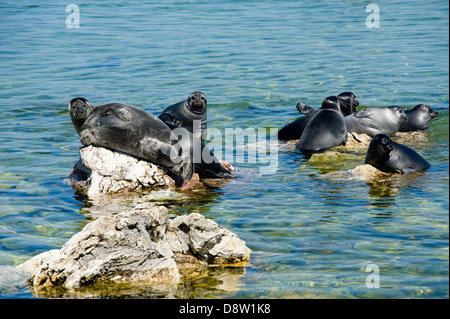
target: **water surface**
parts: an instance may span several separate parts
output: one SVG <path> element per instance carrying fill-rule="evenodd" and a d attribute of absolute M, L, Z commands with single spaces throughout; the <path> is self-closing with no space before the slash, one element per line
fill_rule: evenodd
<path fill-rule="evenodd" d="M 13 277 L 13 267 L 39 253 L 59 247 L 93 218 L 93 212 L 98 206 L 113 212 L 138 202 L 163 201 L 174 214 L 200 212 L 238 234 L 254 252 L 250 264 L 243 268 L 214 269 L 211 274 L 176 287 L 104 287 L 100 295 L 209 298 L 448 298 L 448 152 L 448 1 L 380 1 L 380 29 L 369 29 L 365 26 L 367 1 L 317 1 L 313 4 L 299 1 L 154 1 L 146 4 L 136 1 L 123 3 L 79 2 L 81 28 L 66 29 L 66 2 L 54 1 L 37 4 L 26 1 L 3 1 L 0 5 L 0 259 L 0 297 L 30 298 L 34 296 L 29 287 L 6 280 Z M 329 178 L 327 174 L 352 169 L 364 162 L 365 150 L 333 153 L 309 160 L 284 143 L 280 143 L 277 174 L 260 175 L 258 163 L 236 163 L 239 178 L 221 187 L 206 187 L 193 192 L 181 192 L 177 198 L 167 201 L 162 194 L 147 193 L 131 198 L 94 203 L 74 193 L 67 178 L 78 157 L 79 141 L 70 121 L 66 106 L 72 97 L 83 96 L 96 104 L 115 101 L 136 105 L 156 115 L 165 107 L 184 99 L 197 89 L 208 97 L 208 126 L 223 131 L 227 128 L 281 127 L 299 116 L 294 106 L 300 101 L 319 107 L 324 98 L 345 91 L 354 91 L 363 107 L 397 105 L 408 108 L 420 103 L 429 104 L 440 113 L 422 142 L 407 142 L 433 165 L 426 173 L 379 182 Z M 366 266 L 376 264 L 380 271 L 380 288 L 366 288 Z"/>

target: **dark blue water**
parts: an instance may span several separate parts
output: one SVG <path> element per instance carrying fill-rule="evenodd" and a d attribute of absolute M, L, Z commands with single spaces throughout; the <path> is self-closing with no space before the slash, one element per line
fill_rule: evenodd
<path fill-rule="evenodd" d="M 149 194 L 97 203 L 81 198 L 70 188 L 68 176 L 79 155 L 80 143 L 70 121 L 66 106 L 72 97 L 84 96 L 96 105 L 114 101 L 136 105 L 158 115 L 164 107 L 185 99 L 192 91 L 201 90 L 208 98 L 208 126 L 224 132 L 226 128 L 281 127 L 299 116 L 294 106 L 300 101 L 318 106 L 325 97 L 345 91 L 355 92 L 362 106 L 400 105 L 408 108 L 420 103 L 428 104 L 441 113 L 420 142 L 407 142 L 433 165 L 424 175 L 369 183 L 349 179 L 329 178 L 327 174 L 352 169 L 364 162 L 365 150 L 334 153 L 308 161 L 284 143 L 280 143 L 276 174 L 259 174 L 260 163 L 234 163 L 240 171 L 238 179 L 221 187 L 212 187 L 171 197 L 169 207 L 174 214 L 199 212 L 237 233 L 254 252 L 250 264 L 240 271 L 219 272 L 177 288 L 175 297 L 364 298 L 448 298 L 448 176 L 448 104 L 449 98 L 448 1 L 380 1 L 380 28 L 366 28 L 366 1 L 317 1 L 313 3 L 294 1 L 155 1 L 145 4 L 138 1 L 118 2 L 79 2 L 80 28 L 66 28 L 66 2 L 1 1 L 0 10 L 0 277 L 7 278 L 12 267 L 43 251 L 59 247 L 86 224 L 94 207 L 115 211 L 134 202 L 161 200 L 161 195 Z M 33 297 L 28 287 L 1 284 L 0 297 Z M 368 288 L 366 267 L 372 264 L 379 266 L 380 288 Z M 174 296 L 163 288 L 153 287 L 163 296 Z"/>

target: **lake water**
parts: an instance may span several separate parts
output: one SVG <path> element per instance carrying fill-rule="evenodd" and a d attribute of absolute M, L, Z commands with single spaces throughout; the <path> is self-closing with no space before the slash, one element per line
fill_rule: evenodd
<path fill-rule="evenodd" d="M 0 9 L 0 298 L 33 298 L 30 288 L 12 275 L 15 266 L 39 253 L 59 247 L 90 220 L 92 211 L 101 208 L 113 212 L 137 202 L 163 201 L 173 214 L 199 212 L 238 234 L 253 251 L 250 263 L 242 268 L 219 268 L 177 287 L 152 286 L 139 288 L 105 287 L 97 295 L 204 298 L 449 298 L 449 137 L 449 49 L 448 0 L 377 1 L 380 27 L 368 29 L 366 22 L 368 1 L 317 1 L 313 3 L 297 1 L 154 1 L 144 4 L 139 1 L 115 2 L 79 2 L 80 28 L 66 28 L 66 2 L 1 1 Z M 364 164 L 365 151 L 333 152 L 308 160 L 286 143 L 279 143 L 278 168 L 275 174 L 259 174 L 260 163 L 235 163 L 238 178 L 222 186 L 212 186 L 192 192 L 182 192 L 165 200 L 162 193 L 147 193 L 96 204 L 75 194 L 67 178 L 79 156 L 78 149 L 81 145 L 70 121 L 67 106 L 72 97 L 83 96 L 96 105 L 115 101 L 138 106 L 156 115 L 165 107 L 182 100 L 198 89 L 208 97 L 208 126 L 223 131 L 227 128 L 280 128 L 299 116 L 294 106 L 300 101 L 319 107 L 324 97 L 352 90 L 358 97 L 361 107 L 396 105 L 408 108 L 420 103 L 430 104 L 439 114 L 421 140 L 405 143 L 423 155 L 433 165 L 426 173 L 371 182 L 329 176 Z M 369 288 L 365 282 L 374 271 L 378 267 L 380 288 Z"/>

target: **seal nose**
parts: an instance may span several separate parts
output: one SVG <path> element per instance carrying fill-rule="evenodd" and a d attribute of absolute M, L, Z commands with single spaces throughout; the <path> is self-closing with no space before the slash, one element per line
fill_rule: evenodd
<path fill-rule="evenodd" d="M 440 114 L 438 112 L 434 111 L 431 113 L 431 117 L 434 118 L 438 116 Z"/>

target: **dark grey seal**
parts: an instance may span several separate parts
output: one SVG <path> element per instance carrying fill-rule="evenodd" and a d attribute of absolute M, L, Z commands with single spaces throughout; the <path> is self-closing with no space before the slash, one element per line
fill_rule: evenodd
<path fill-rule="evenodd" d="M 82 125 L 85 121 L 92 111 L 94 107 L 91 103 L 84 98 L 80 97 L 79 97 L 72 99 L 69 104 L 69 112 L 71 120 L 78 134 L 80 134 L 80 130 Z"/>
<path fill-rule="evenodd" d="M 350 92 L 342 92 L 337 96 L 339 100 L 342 113 L 345 116 L 352 114 L 356 112 L 356 108 L 359 104 L 358 100 L 357 102 L 357 97 L 354 93 Z M 318 109 L 312 106 L 307 105 L 303 103 L 298 103 L 297 106 L 298 113 L 307 114 L 312 110 L 318 110 Z"/>
<path fill-rule="evenodd" d="M 91 145 L 103 147 L 123 152 L 151 162 L 167 169 L 176 174 L 181 175 L 184 180 L 190 180 L 194 171 L 194 164 L 188 150 L 176 146 L 178 142 L 177 138 L 166 124 L 146 111 L 136 107 L 118 103 L 111 103 L 94 106 L 83 98 L 76 98 L 69 103 L 69 112 L 75 128 L 80 136 L 80 140 L 83 145 Z M 84 108 L 86 112 L 80 110 Z"/>
<path fill-rule="evenodd" d="M 340 106 L 340 101 L 335 95 L 327 98 L 323 101 L 320 111 L 316 112 L 310 121 L 309 121 L 304 130 L 297 147 L 304 153 L 312 153 L 324 151 L 333 147 L 340 145 L 345 145 L 347 141 L 347 132 L 346 127 Z"/>
<path fill-rule="evenodd" d="M 303 132 L 305 128 L 308 123 L 316 113 L 320 110 L 312 106 L 299 102 L 296 106 L 298 112 L 305 115 L 295 120 L 279 130 L 278 135 L 278 139 L 283 140 L 287 140 L 300 139 Z M 341 111 L 344 116 L 356 112 L 356 108 L 359 104 L 356 96 L 351 92 L 341 92 L 338 96 Z"/>
<path fill-rule="evenodd" d="M 149 161 L 182 176 L 184 180 L 190 180 L 193 172 L 197 172 L 201 178 L 234 178 L 232 174 L 221 165 L 219 161 L 205 144 L 186 129 L 168 125 L 149 113 L 139 108 L 119 103 L 111 103 L 103 105 L 94 106 L 84 98 L 74 98 L 69 105 L 69 112 L 75 128 L 79 134 L 82 144 L 100 146 L 123 152 Z M 173 128 L 181 130 L 182 135 L 174 134 Z M 77 112 L 83 115 L 77 117 Z M 87 112 L 80 112 L 84 108 Z"/>
<path fill-rule="evenodd" d="M 365 163 L 371 165 L 384 172 L 406 174 L 418 172 L 426 170 L 431 166 L 425 159 L 412 149 L 406 146 L 393 142 L 387 134 L 377 134 L 371 141 L 366 156 Z"/>
<path fill-rule="evenodd" d="M 207 123 L 207 100 L 205 95 L 200 92 L 192 92 L 186 100 L 179 102 L 168 107 L 157 117 L 170 126 L 177 127 L 182 127 L 188 130 L 198 138 L 204 141 L 206 137 Z M 194 127 L 194 120 L 199 121 L 199 127 Z"/>
<path fill-rule="evenodd" d="M 427 130 L 429 127 L 429 122 L 433 119 L 437 117 L 439 113 L 433 110 L 430 106 L 424 104 L 420 104 L 409 110 L 405 110 L 405 112 L 408 116 L 408 118 L 405 122 L 400 125 L 400 131 L 403 132 L 423 130 Z"/>
<path fill-rule="evenodd" d="M 401 107 L 393 106 L 389 107 L 370 107 L 359 111 L 344 118 L 348 133 L 349 132 L 354 132 L 360 134 L 367 134 L 371 136 L 374 136 L 378 134 L 385 134 L 390 135 L 398 131 L 402 123 L 406 121 L 408 117 Z"/>

